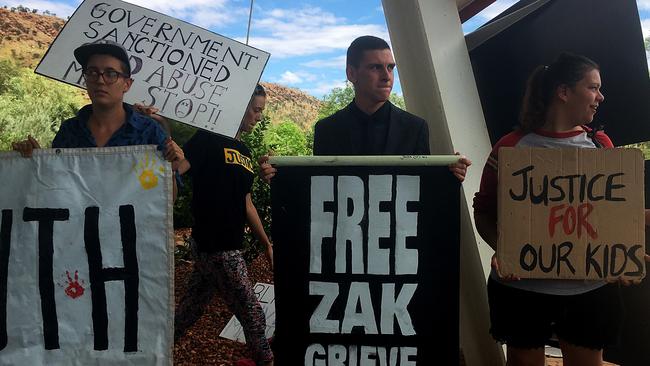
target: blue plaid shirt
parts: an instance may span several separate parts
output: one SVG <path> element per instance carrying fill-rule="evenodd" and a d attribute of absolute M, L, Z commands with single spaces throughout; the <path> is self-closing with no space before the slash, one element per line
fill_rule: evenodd
<path fill-rule="evenodd" d="M 105 146 L 108 147 L 114 146 L 147 145 L 151 144 L 156 145 L 160 151 L 165 151 L 165 142 L 167 135 L 159 123 L 148 117 L 134 111 L 130 105 L 123 104 L 126 115 L 126 121 L 111 137 Z M 92 105 L 87 105 L 79 110 L 76 117 L 64 121 L 61 126 L 52 143 L 52 148 L 78 148 L 97 147 L 96 141 L 87 125 L 89 119 L 92 112 Z"/>

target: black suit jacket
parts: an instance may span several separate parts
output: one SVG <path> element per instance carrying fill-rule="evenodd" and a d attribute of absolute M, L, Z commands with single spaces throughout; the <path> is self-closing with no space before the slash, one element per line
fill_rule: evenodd
<path fill-rule="evenodd" d="M 365 131 L 355 128 L 354 120 L 356 117 L 351 110 L 353 101 L 345 108 L 317 122 L 314 129 L 314 136 L 313 155 L 369 155 L 364 151 Z M 428 127 L 425 120 L 407 112 L 391 104 L 390 118 L 387 137 L 386 145 L 382 155 L 430 155 Z"/>

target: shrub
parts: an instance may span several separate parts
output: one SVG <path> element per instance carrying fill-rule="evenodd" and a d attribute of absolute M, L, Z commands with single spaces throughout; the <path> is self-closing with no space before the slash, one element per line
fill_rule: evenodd
<path fill-rule="evenodd" d="M 264 136 L 263 141 L 266 148 L 273 151 L 274 155 L 287 156 L 298 156 L 311 155 L 311 149 L 307 143 L 307 137 L 303 131 L 292 121 L 284 121 L 285 122 L 269 127 Z"/>
<path fill-rule="evenodd" d="M 319 110 L 318 119 L 324 118 L 347 106 L 354 98 L 354 90 L 352 85 L 350 82 L 346 82 L 346 86 L 342 88 L 335 88 L 328 94 L 323 97 L 321 109 Z M 402 109 L 405 109 L 405 103 L 403 97 L 398 95 L 395 93 L 391 93 L 389 97 L 390 102 Z"/>
<path fill-rule="evenodd" d="M 250 150 L 254 162 L 255 170 L 255 175 L 253 185 L 251 189 L 251 197 L 266 232 L 270 237 L 271 211 L 270 202 L 271 204 L 270 187 L 257 176 L 257 172 L 258 166 L 257 162 L 260 157 L 268 153 L 268 148 L 264 143 L 264 136 L 271 121 L 266 116 L 259 122 L 251 133 L 242 136 L 242 140 Z M 242 253 L 246 261 L 249 263 L 254 259 L 265 249 L 255 238 L 250 229 L 245 232 L 244 247 Z"/>
<path fill-rule="evenodd" d="M 25 139 L 27 135 L 31 135 L 39 141 L 42 146 L 49 146 L 62 121 L 73 116 L 84 103 L 83 99 L 75 88 L 46 78 L 35 74 L 29 69 L 20 67 L 9 60 L 0 61 L 0 150 L 9 150 L 12 142 Z"/>

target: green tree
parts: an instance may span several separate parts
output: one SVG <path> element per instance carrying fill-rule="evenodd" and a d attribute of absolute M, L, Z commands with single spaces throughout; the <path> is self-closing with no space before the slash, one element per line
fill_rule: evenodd
<path fill-rule="evenodd" d="M 270 186 L 257 177 L 258 159 L 273 149 L 274 155 L 284 155 L 288 156 L 301 155 L 311 155 L 311 139 L 306 138 L 310 135 L 304 132 L 293 121 L 287 121 L 271 126 L 269 117 L 265 116 L 250 134 L 244 134 L 241 139 L 249 148 L 255 164 L 255 177 L 251 192 L 253 202 L 256 207 L 267 234 L 271 234 L 271 201 Z M 264 249 L 254 237 L 251 232 L 246 232 L 243 253 L 247 261 L 251 261 Z"/>
<path fill-rule="evenodd" d="M 46 78 L 35 74 L 30 69 L 21 67 L 8 60 L 2 60 L 0 64 L 0 150 L 10 150 L 12 142 L 25 139 L 29 135 L 33 136 L 44 146 L 49 146 L 57 131 L 62 121 L 73 116 L 84 103 L 84 99 L 76 88 Z"/>
<path fill-rule="evenodd" d="M 311 155 L 311 150 L 310 145 L 308 145 L 306 134 L 301 130 L 299 126 L 292 121 L 288 120 L 276 125 L 270 126 L 265 133 L 263 140 L 264 144 L 276 155 L 287 156 L 298 156 Z"/>
<path fill-rule="evenodd" d="M 257 172 L 258 165 L 257 162 L 260 157 L 267 154 L 269 150 L 267 145 L 264 142 L 264 136 L 270 124 L 269 118 L 266 115 L 255 127 L 251 133 L 242 135 L 242 140 L 250 150 L 254 162 L 255 174 L 253 185 L 251 189 L 251 194 L 252 200 L 257 209 L 259 215 L 267 235 L 270 235 L 271 225 L 271 202 L 270 187 L 258 177 Z M 247 262 L 251 262 L 264 249 L 261 244 L 255 238 L 248 229 L 245 234 L 243 255 Z"/>
<path fill-rule="evenodd" d="M 354 97 L 354 90 L 352 85 L 350 82 L 346 82 L 346 86 L 342 88 L 335 88 L 328 94 L 323 97 L 322 102 L 323 102 L 318 114 L 318 118 L 319 120 L 326 117 L 331 115 L 337 111 L 342 109 L 352 101 Z"/>
<path fill-rule="evenodd" d="M 175 201 L 173 209 L 174 221 L 174 228 L 187 228 L 193 226 L 193 218 L 191 212 L 192 188 L 189 174 L 186 174 L 181 177 L 183 184 L 179 188 L 176 201 Z M 171 119 L 168 119 L 169 132 L 174 141 L 181 147 L 192 137 L 197 130 L 197 128 L 188 125 Z"/>
<path fill-rule="evenodd" d="M 322 100 L 322 105 L 319 111 L 318 119 L 324 118 L 347 106 L 354 98 L 354 91 L 353 86 L 348 80 L 345 87 L 341 88 L 334 88 L 330 93 L 325 95 Z M 389 99 L 392 103 L 402 109 L 405 109 L 405 103 L 403 97 L 398 95 L 395 93 L 391 93 Z"/>

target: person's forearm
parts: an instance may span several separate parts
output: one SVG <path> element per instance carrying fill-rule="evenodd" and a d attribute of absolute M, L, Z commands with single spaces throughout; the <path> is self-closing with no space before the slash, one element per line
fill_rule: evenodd
<path fill-rule="evenodd" d="M 181 175 L 185 174 L 191 167 L 189 160 L 185 159 L 181 159 L 183 160 L 179 161 L 177 169 L 178 173 Z"/>
<path fill-rule="evenodd" d="M 477 230 L 482 238 L 483 238 L 490 247 L 496 251 L 498 234 L 497 233 L 497 224 L 496 217 L 493 215 L 478 212 L 474 212 L 474 217 Z"/>

